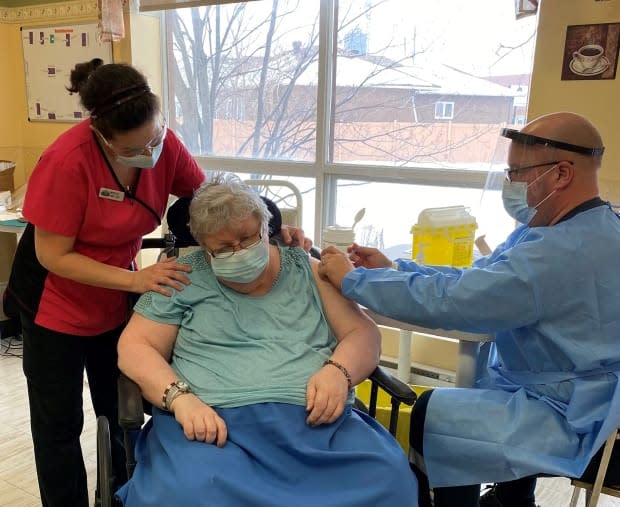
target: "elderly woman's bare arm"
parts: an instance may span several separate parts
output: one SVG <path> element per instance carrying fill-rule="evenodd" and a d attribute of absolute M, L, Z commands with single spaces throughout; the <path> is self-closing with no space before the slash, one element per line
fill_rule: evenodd
<path fill-rule="evenodd" d="M 351 376 L 352 385 L 355 385 L 367 378 L 378 365 L 381 347 L 381 338 L 379 330 L 376 325 L 359 307 L 355 302 L 346 298 L 328 282 L 318 276 L 318 261 L 311 259 L 312 267 L 327 319 L 339 342 L 331 359 L 346 367 Z"/>
<path fill-rule="evenodd" d="M 334 422 L 342 413 L 345 407 L 350 387 L 364 380 L 377 366 L 380 354 L 380 334 L 377 327 L 359 308 L 357 304 L 345 298 L 328 282 L 318 277 L 317 260 L 311 259 L 312 270 L 318 287 L 327 319 L 339 342 L 330 359 L 333 363 L 324 365 L 308 382 L 307 397 L 308 424 L 317 425 Z"/>
<path fill-rule="evenodd" d="M 119 367 L 125 374 L 139 385 L 143 396 L 155 406 L 162 407 L 163 397 L 167 387 L 173 382 L 180 380 L 169 364 L 169 362 L 178 331 L 177 326 L 154 322 L 138 314 L 134 313 L 120 338 L 118 346 Z M 174 399 L 169 408 L 181 426 L 186 437 L 190 440 L 198 440 L 223 446 L 227 437 L 227 429 L 225 423 L 212 408 L 192 393 L 188 393 Z"/>
<path fill-rule="evenodd" d="M 166 387 L 179 378 L 169 365 L 172 349 L 177 336 L 178 326 L 159 323 L 148 319 L 135 312 L 120 337 L 118 345 L 118 358 L 120 370 L 140 386 L 143 396 L 156 406 L 161 407 L 162 403 L 162 395 Z"/>

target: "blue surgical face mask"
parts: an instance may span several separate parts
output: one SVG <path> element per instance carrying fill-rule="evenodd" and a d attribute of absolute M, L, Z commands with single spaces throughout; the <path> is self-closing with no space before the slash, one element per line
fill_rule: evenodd
<path fill-rule="evenodd" d="M 117 162 L 129 167 L 146 168 L 150 168 L 154 167 L 158 160 L 162 152 L 163 148 L 163 141 L 158 145 L 151 149 L 151 155 L 146 155 L 142 154 L 130 157 L 124 157 L 118 154 L 116 157 Z"/>
<path fill-rule="evenodd" d="M 511 182 L 506 179 L 503 183 L 502 192 L 502 199 L 505 210 L 510 216 L 522 224 L 527 225 L 532 221 L 537 212 L 538 207 L 546 201 L 555 191 L 551 192 L 534 207 L 529 206 L 527 200 L 527 194 L 528 188 L 546 174 L 557 166 L 553 166 L 538 177 L 529 184 L 522 182 Z"/>
<path fill-rule="evenodd" d="M 211 266 L 214 272 L 217 277 L 230 282 L 241 283 L 248 283 L 257 279 L 266 268 L 269 258 L 268 242 L 262 240 L 247 248 L 239 250 L 229 257 L 223 258 L 219 258 L 211 256 Z"/>

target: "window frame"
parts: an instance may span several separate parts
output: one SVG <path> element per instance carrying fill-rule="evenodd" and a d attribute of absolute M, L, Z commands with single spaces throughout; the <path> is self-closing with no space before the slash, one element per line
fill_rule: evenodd
<path fill-rule="evenodd" d="M 337 186 L 339 181 L 348 180 L 416 185 L 427 185 L 439 188 L 452 187 L 484 190 L 489 170 L 455 169 L 443 168 L 435 169 L 381 165 L 363 165 L 331 161 L 331 149 L 333 108 L 329 92 L 335 82 L 335 59 L 337 39 L 338 0 L 320 0 L 319 27 L 319 55 L 318 68 L 315 161 L 267 160 L 211 155 L 194 157 L 200 166 L 207 171 L 221 170 L 245 174 L 262 174 L 278 177 L 294 177 L 315 178 L 315 222 L 313 231 L 306 230 L 306 235 L 312 237 L 316 243 L 321 243 L 321 232 L 327 224 L 335 223 Z M 162 65 L 166 76 L 168 76 L 168 59 L 172 44 L 166 40 L 165 22 L 162 15 L 161 31 L 166 51 L 162 53 Z M 168 110 L 174 103 L 174 97 L 167 97 Z M 163 90 L 169 90 L 166 82 Z M 450 102 L 452 106 L 454 113 L 454 102 Z"/>
<path fill-rule="evenodd" d="M 434 119 L 445 120 L 450 120 L 454 119 L 454 111 L 455 103 L 452 101 L 437 101 L 435 104 Z M 448 107 L 451 110 L 449 115 L 445 112 Z M 441 113 L 438 114 L 438 109 L 439 105 L 441 108 Z"/>

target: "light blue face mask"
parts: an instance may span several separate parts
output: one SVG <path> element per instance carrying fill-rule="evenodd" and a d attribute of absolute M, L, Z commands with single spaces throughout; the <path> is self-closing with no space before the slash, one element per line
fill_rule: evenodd
<path fill-rule="evenodd" d="M 553 166 L 538 177 L 529 184 L 522 182 L 511 182 L 506 179 L 504 180 L 502 190 L 502 199 L 505 210 L 510 216 L 520 223 L 527 225 L 531 222 L 537 212 L 538 207 L 554 194 L 556 190 L 551 192 L 534 207 L 529 206 L 527 200 L 527 192 L 528 188 L 546 174 L 557 166 Z"/>
<path fill-rule="evenodd" d="M 163 139 L 162 142 L 156 146 L 151 148 L 151 155 L 146 155 L 142 154 L 130 157 L 124 157 L 118 154 L 116 157 L 117 162 L 129 167 L 146 168 L 151 168 L 155 166 L 163 150 Z"/>
<path fill-rule="evenodd" d="M 229 257 L 223 258 L 218 258 L 211 256 L 211 266 L 214 272 L 217 277 L 230 282 L 241 283 L 248 283 L 257 279 L 266 268 L 269 258 L 268 244 L 262 240 L 247 248 L 237 251 Z"/>

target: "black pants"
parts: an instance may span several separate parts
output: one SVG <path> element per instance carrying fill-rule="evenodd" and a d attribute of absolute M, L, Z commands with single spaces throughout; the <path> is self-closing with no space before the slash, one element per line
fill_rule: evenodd
<path fill-rule="evenodd" d="M 30 318 L 22 314 L 21 319 L 23 334 L 23 369 L 27 380 L 32 434 L 38 480 L 43 507 L 88 507 L 88 493 L 85 467 L 80 442 L 84 419 L 83 406 L 83 377 L 86 370 L 93 405 L 96 416 L 104 415 L 109 418 L 112 437 L 112 450 L 113 472 L 119 485 L 126 481 L 125 458 L 122 435 L 118 422 L 117 379 L 119 374 L 116 347 L 122 327 L 97 336 L 81 337 L 55 332 L 36 325 Z"/>
<path fill-rule="evenodd" d="M 418 480 L 419 494 L 419 507 L 452 507 L 456 506 L 463 507 L 479 507 L 480 484 L 453 487 L 433 488 L 433 500 L 432 502 L 428 479 L 424 473 L 414 465 L 411 466 Z M 534 503 L 534 491 L 536 483 L 536 477 L 527 477 L 519 480 L 498 484 L 498 495 L 502 498 L 506 498 L 505 507 L 521 507 L 530 505 Z M 433 391 L 424 391 L 417 401 L 412 416 L 410 428 L 410 442 L 412 447 L 419 455 L 423 457 L 423 432 L 427 406 Z M 475 466 L 475 458 L 472 458 L 472 466 Z"/>
<path fill-rule="evenodd" d="M 604 485 L 620 485 L 620 440 L 616 440 L 607 469 L 604 481 Z M 594 482 L 598 471 L 603 452 L 603 448 L 601 448 L 595 455 L 589 464 L 581 477 L 581 479 L 587 482 Z"/>

